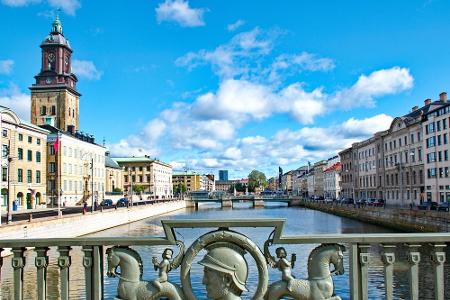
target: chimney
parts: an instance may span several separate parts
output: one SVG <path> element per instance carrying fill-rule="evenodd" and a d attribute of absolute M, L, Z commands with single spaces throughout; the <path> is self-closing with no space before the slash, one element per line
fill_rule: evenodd
<path fill-rule="evenodd" d="M 447 103 L 447 93 L 445 92 L 443 92 L 439 94 L 439 99 L 440 101 L 445 103 L 446 101 Z"/>
<path fill-rule="evenodd" d="M 428 98 L 428 99 L 425 100 L 424 103 L 425 106 L 431 104 L 432 100 Z"/>
<path fill-rule="evenodd" d="M 416 109 L 417 111 L 419 107 L 417 105 L 413 107 L 412 108 L 412 112 L 416 111 Z"/>

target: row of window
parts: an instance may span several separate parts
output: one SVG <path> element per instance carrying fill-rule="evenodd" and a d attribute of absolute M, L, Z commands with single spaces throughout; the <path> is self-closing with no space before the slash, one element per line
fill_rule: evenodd
<path fill-rule="evenodd" d="M 24 151 L 22 148 L 18 148 L 17 156 L 18 160 L 23 160 L 24 158 Z M 31 150 L 27 150 L 27 161 L 32 162 L 33 160 L 33 151 Z M 41 153 L 40 151 L 36 151 L 35 154 L 35 161 L 38 163 L 42 162 L 41 161 Z"/>
<path fill-rule="evenodd" d="M 427 154 L 427 163 L 430 163 L 438 161 L 440 162 L 444 161 L 448 161 L 449 156 L 448 155 L 448 150 L 443 150 L 445 151 L 432 152 Z"/>
<path fill-rule="evenodd" d="M 430 137 L 426 139 L 427 148 L 430 148 L 436 146 L 436 145 L 439 146 L 443 144 L 445 145 L 448 144 L 448 134 L 446 133 L 444 134 Z"/>
<path fill-rule="evenodd" d="M 24 170 L 20 168 L 17 171 L 17 180 L 20 184 L 24 182 Z M 33 183 L 33 171 L 31 170 L 26 170 L 26 182 L 29 183 Z M 35 183 L 39 184 L 40 182 L 41 184 L 41 171 L 37 170 L 36 172 L 35 170 Z M 7 181 L 8 173 L 7 168 L 3 166 L 2 171 L 2 181 Z"/>
<path fill-rule="evenodd" d="M 449 167 L 443 167 L 438 168 L 428 168 L 427 171 L 427 177 L 430 178 L 437 178 L 438 174 L 439 176 L 439 178 L 448 178 L 449 176 Z"/>
<path fill-rule="evenodd" d="M 407 146 L 408 144 L 408 136 L 406 135 L 402 138 L 398 138 L 398 140 L 389 141 L 389 144 L 387 141 L 385 144 L 385 151 L 387 151 L 389 145 L 389 150 L 391 151 L 397 148 L 398 145 L 398 147 Z M 415 142 L 415 134 L 411 132 L 409 142 L 410 144 L 414 144 Z M 421 136 L 420 132 L 417 132 L 416 134 L 417 138 L 417 142 L 420 142 L 421 140 Z"/>
<path fill-rule="evenodd" d="M 150 183 L 151 181 L 151 177 L 150 175 L 146 175 L 146 176 L 141 175 L 135 176 L 137 175 L 132 175 L 131 177 L 131 181 L 134 183 Z M 167 180 L 156 179 L 156 176 L 154 179 L 155 184 L 156 183 L 160 183 L 171 182 L 173 178 L 169 177 L 165 179 Z M 127 184 L 129 181 L 129 177 L 128 175 L 124 175 L 124 180 Z M 187 183 L 190 183 L 190 180 L 188 180 Z"/>
<path fill-rule="evenodd" d="M 3 129 L 2 132 L 2 136 L 4 137 L 8 137 L 9 131 L 8 129 Z M 31 136 L 27 136 L 27 139 L 29 144 L 33 143 L 33 137 Z M 19 141 L 23 141 L 24 135 L 21 133 L 18 134 L 18 139 Z M 40 138 L 36 138 L 36 144 L 39 145 L 41 144 L 41 140 Z"/>
<path fill-rule="evenodd" d="M 425 128 L 426 134 L 430 134 L 436 132 L 447 129 L 447 119 L 443 119 L 435 122 L 431 122 L 425 126 Z M 441 125 L 442 123 L 442 127 Z"/>

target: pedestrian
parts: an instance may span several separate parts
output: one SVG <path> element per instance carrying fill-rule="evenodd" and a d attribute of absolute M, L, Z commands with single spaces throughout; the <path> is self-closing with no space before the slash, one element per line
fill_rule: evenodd
<path fill-rule="evenodd" d="M 86 214 L 87 210 L 87 202 L 84 202 L 83 207 L 83 214 Z"/>

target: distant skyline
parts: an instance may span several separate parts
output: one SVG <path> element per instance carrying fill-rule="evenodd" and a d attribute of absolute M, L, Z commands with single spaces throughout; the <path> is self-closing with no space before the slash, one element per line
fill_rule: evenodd
<path fill-rule="evenodd" d="M 0 0 L 0 39 L 0 104 L 10 107 L 24 119 L 29 120 L 30 94 L 28 89 L 40 68 L 40 44 L 47 34 L 58 8 L 65 37 L 69 39 L 74 52 L 73 72 L 79 77 L 81 131 L 93 133 L 100 144 L 104 138 L 111 152 L 116 156 L 147 155 L 171 163 L 176 171 L 185 169 L 217 173 L 219 169 L 228 169 L 230 178 L 244 177 L 254 169 L 260 169 L 269 177 L 277 175 L 279 165 L 286 171 L 336 155 L 338 151 L 379 131 L 387 129 L 393 117 L 406 114 L 416 105 L 422 106 L 425 98 L 437 99 L 439 93 L 448 89 L 450 63 L 448 31 L 450 27 L 450 2 L 441 0 L 407 1 L 231 1 L 137 0 L 132 3 L 117 1 L 49 0 Z"/>

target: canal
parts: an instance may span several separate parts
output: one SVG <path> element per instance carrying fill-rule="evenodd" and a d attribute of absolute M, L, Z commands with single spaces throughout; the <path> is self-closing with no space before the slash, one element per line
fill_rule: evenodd
<path fill-rule="evenodd" d="M 264 218 L 287 218 L 284 235 L 318 234 L 333 233 L 383 233 L 394 232 L 389 229 L 308 209 L 294 207 L 280 206 L 273 204 L 263 209 L 253 209 L 246 203 L 238 203 L 233 209 L 223 210 L 215 205 L 204 205 L 197 211 L 187 209 L 155 218 L 150 218 L 89 235 L 90 237 L 127 236 L 164 236 L 160 221 L 164 219 L 237 219 Z M 72 299 L 84 299 L 84 268 L 82 264 L 82 253 L 80 248 L 74 247 L 72 253 L 72 262 L 70 270 L 70 290 Z M 370 263 L 369 274 L 369 299 L 380 299 L 384 297 L 383 274 L 382 262 L 379 255 L 373 255 Z M 394 299 L 408 299 L 408 279 L 407 272 L 408 268 L 406 257 L 402 256 L 402 251 L 399 251 L 394 270 Z M 318 245 L 285 245 L 290 258 L 291 253 L 297 253 L 297 260 L 293 273 L 298 278 L 307 278 L 307 259 L 310 251 Z M 160 258 L 164 247 L 134 247 L 141 255 L 144 265 L 144 280 L 152 280 L 157 275 L 151 262 L 153 256 Z M 35 251 L 28 251 L 26 255 L 27 263 L 25 269 L 25 299 L 35 299 L 35 290 L 36 274 L 34 264 Z M 52 248 L 49 252 L 50 262 L 48 270 L 48 299 L 57 299 L 58 281 L 59 272 L 56 264 L 57 252 Z M 348 263 L 348 252 L 344 252 L 346 274 L 334 277 L 336 294 L 345 299 L 349 299 Z M 2 299 L 12 299 L 11 257 L 4 260 L 2 279 Z M 204 287 L 202 283 L 203 268 L 195 262 L 191 270 L 192 285 L 199 299 L 207 299 Z M 264 242 L 270 234 L 271 229 L 259 228 L 246 228 L 236 230 L 247 235 L 262 248 Z M 186 248 L 198 237 L 210 229 L 179 229 L 176 234 L 184 241 Z M 247 258 L 250 269 L 247 284 L 249 291 L 243 295 L 242 299 L 249 299 L 256 288 L 257 282 L 257 273 L 256 268 L 251 258 Z M 113 299 L 116 294 L 118 279 L 105 277 L 105 299 Z M 433 292 L 427 292 L 432 283 L 432 278 L 421 278 L 421 299 L 433 298 Z M 180 283 L 178 269 L 168 274 L 171 282 Z M 279 280 L 282 276 L 278 270 L 269 270 L 271 281 Z M 204 253 L 199 253 L 198 260 L 202 257 Z"/>

